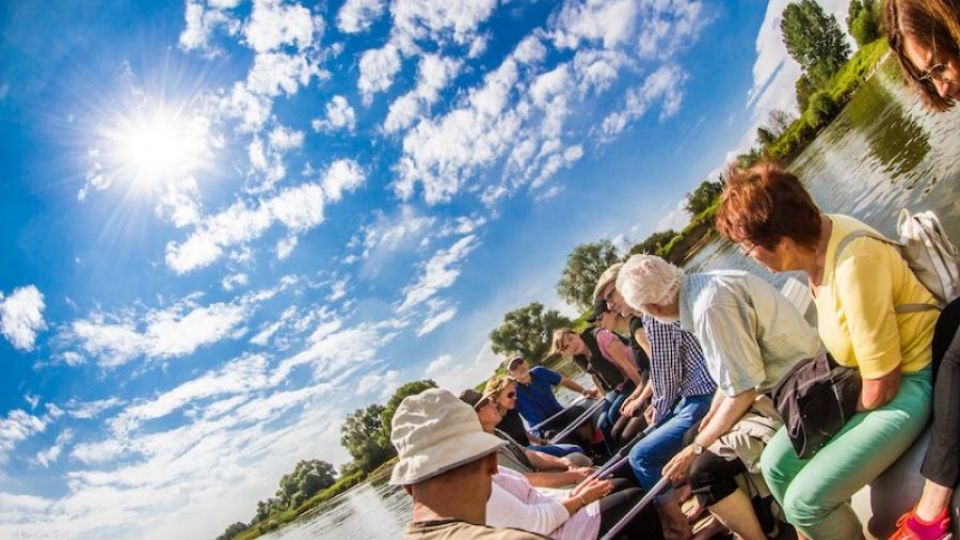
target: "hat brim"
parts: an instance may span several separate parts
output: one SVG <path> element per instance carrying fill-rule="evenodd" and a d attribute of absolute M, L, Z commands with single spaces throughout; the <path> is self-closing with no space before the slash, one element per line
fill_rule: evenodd
<path fill-rule="evenodd" d="M 505 441 L 495 436 L 482 431 L 477 431 L 464 435 L 450 438 L 439 444 L 432 445 L 418 453 L 401 458 L 393 469 L 390 480 L 391 485 L 408 485 L 417 483 L 442 474 L 494 452 L 499 448 L 506 445 Z"/>

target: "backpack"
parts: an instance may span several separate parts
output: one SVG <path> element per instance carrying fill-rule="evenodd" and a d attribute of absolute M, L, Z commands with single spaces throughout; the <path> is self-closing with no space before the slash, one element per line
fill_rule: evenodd
<path fill-rule="evenodd" d="M 897 313 L 917 312 L 932 309 L 941 309 L 949 302 L 960 296 L 960 254 L 943 229 L 937 216 L 931 210 L 912 215 L 907 209 L 902 209 L 898 218 L 897 229 L 900 238 L 898 242 L 867 230 L 857 230 L 841 240 L 836 250 L 835 258 L 839 258 L 840 254 L 849 242 L 859 237 L 869 237 L 896 247 L 918 279 L 936 299 L 938 305 L 918 304 L 907 304 L 895 307 Z"/>

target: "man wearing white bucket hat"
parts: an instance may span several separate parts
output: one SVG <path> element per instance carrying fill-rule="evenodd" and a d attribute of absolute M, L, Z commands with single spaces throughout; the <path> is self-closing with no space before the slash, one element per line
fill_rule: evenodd
<path fill-rule="evenodd" d="M 402 400 L 393 419 L 391 441 L 398 451 L 399 460 L 392 472 L 390 484 L 402 486 L 413 499 L 413 516 L 405 535 L 408 540 L 442 540 L 460 538 L 473 538 L 485 540 L 538 540 L 546 537 L 524 531 L 486 527 L 486 503 L 491 491 L 491 476 L 497 473 L 497 450 L 504 442 L 498 438 L 483 431 L 474 411 L 447 390 L 431 389 Z"/>

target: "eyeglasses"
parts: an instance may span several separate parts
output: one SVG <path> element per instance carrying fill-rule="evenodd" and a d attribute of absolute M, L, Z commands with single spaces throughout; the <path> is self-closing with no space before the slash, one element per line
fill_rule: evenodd
<path fill-rule="evenodd" d="M 509 392 L 505 395 L 508 399 L 512 399 L 516 398 L 516 392 Z"/>
<path fill-rule="evenodd" d="M 918 74 L 917 79 L 922 82 L 927 81 L 931 82 L 935 81 L 939 82 L 943 82 L 947 66 L 942 63 L 937 63 L 925 71 L 922 71 Z"/>

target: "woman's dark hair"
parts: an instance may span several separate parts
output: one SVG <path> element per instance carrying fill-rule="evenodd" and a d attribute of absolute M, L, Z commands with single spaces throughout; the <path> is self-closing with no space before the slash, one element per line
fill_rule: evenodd
<path fill-rule="evenodd" d="M 716 219 L 716 226 L 721 234 L 736 243 L 748 242 L 772 250 L 782 237 L 789 237 L 802 246 L 809 248 L 815 247 L 819 239 L 822 227 L 820 210 L 796 176 L 772 162 L 764 162 L 744 170 L 731 167 L 725 176 L 726 182 Z"/>
<path fill-rule="evenodd" d="M 937 51 L 950 56 L 955 62 L 960 63 L 960 0 L 887 0 L 884 12 L 884 25 L 890 47 L 896 56 L 908 82 L 920 95 L 924 103 L 929 109 L 940 112 L 950 109 L 954 105 L 954 100 L 940 96 L 931 80 L 920 80 L 921 72 L 906 56 L 904 49 L 904 42 L 907 37 L 925 49 Z"/>

